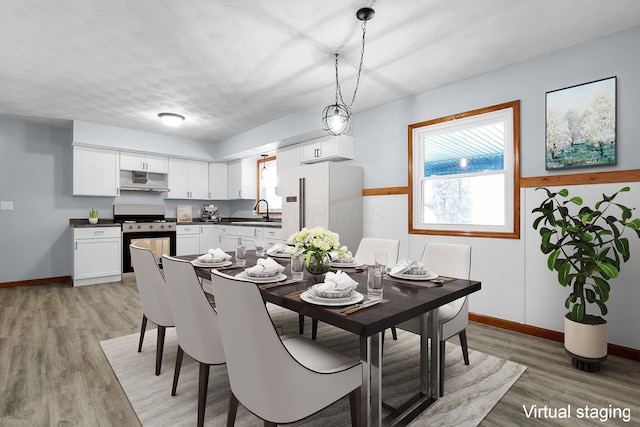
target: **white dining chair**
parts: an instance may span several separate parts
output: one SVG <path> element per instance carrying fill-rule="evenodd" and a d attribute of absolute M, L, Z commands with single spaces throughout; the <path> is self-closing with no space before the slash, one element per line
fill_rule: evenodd
<path fill-rule="evenodd" d="M 174 322 L 165 281 L 152 251 L 148 249 L 130 245 L 130 252 L 135 278 L 143 313 L 138 349 L 141 353 L 148 319 L 157 325 L 156 359 L 155 376 L 160 375 L 162 362 L 166 328 L 174 326 Z"/>
<path fill-rule="evenodd" d="M 225 358 L 220 331 L 218 315 L 207 298 L 201 286 L 193 266 L 189 261 L 173 258 L 165 254 L 161 256 L 175 324 L 178 348 L 171 396 L 175 396 L 184 352 L 199 363 L 199 380 L 197 425 L 201 427 L 204 423 L 204 419 L 210 366 L 224 364 Z"/>
<path fill-rule="evenodd" d="M 437 273 L 437 275 L 469 280 L 470 276 L 471 262 L 471 246 L 462 244 L 428 243 L 425 247 L 421 261 L 423 265 Z M 469 366 L 469 360 L 466 333 L 466 328 L 468 324 L 468 297 L 464 297 L 439 307 L 439 319 L 441 339 L 440 344 L 440 397 L 444 395 L 445 346 L 446 340 L 458 334 L 465 364 Z M 398 328 L 418 334 L 420 333 L 420 323 L 418 317 L 397 325 Z"/>
<path fill-rule="evenodd" d="M 386 254 L 388 266 L 392 266 L 396 264 L 398 259 L 400 240 L 376 238 L 362 238 L 354 257 L 357 261 L 366 265 L 375 265 L 375 255 L 381 253 Z M 318 320 L 316 319 L 312 319 L 312 339 L 315 340 L 317 336 Z M 300 328 L 302 332 L 304 328 L 304 318 L 300 317 Z M 393 339 L 397 339 L 396 328 L 392 328 Z"/>
<path fill-rule="evenodd" d="M 350 359 L 320 344 L 296 334 L 292 335 L 278 336 L 267 310 L 259 288 L 256 284 L 238 280 L 221 272 L 212 270 L 212 281 L 217 303 L 217 307 L 231 390 L 227 426 L 234 426 L 238 403 L 242 404 L 252 413 L 264 420 L 266 426 L 291 423 L 305 418 L 325 408 L 346 395 L 350 397 L 352 426 L 359 425 L 360 388 L 362 383 L 362 365 L 358 360 Z"/>

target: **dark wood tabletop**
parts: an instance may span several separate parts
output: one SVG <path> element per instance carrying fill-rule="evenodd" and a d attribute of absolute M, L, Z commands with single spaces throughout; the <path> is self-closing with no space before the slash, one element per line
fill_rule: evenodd
<path fill-rule="evenodd" d="M 434 287 L 421 286 L 421 282 L 412 283 L 407 281 L 398 281 L 388 275 L 383 282 L 383 302 L 347 315 L 340 313 L 340 308 L 315 305 L 301 300 L 296 296 L 288 295 L 296 291 L 305 289 L 324 280 L 324 275 L 312 276 L 305 271 L 304 280 L 277 286 L 264 284 L 258 285 L 261 289 L 264 300 L 280 306 L 362 336 L 367 337 L 383 331 L 386 329 L 481 289 L 481 282 L 472 280 L 454 279 L 443 284 L 429 284 Z M 367 269 L 344 269 L 358 284 L 357 290 L 367 298 Z M 247 267 L 225 268 L 224 272 L 230 275 L 236 274 L 256 264 L 257 258 L 254 251 L 248 250 L 247 255 Z M 195 267 L 199 277 L 211 280 L 210 268 Z M 290 277 L 289 258 L 274 258 L 277 262 L 285 267 L 285 274 Z M 183 259 L 194 260 L 198 255 L 177 257 Z"/>

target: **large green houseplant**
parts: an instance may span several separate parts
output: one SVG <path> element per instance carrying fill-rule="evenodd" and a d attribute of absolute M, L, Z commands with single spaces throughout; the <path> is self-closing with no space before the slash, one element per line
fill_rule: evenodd
<path fill-rule="evenodd" d="M 565 347 L 573 358 L 574 366 L 588 370 L 597 370 L 597 360 L 603 360 L 606 355 L 606 322 L 603 317 L 608 313 L 607 303 L 611 289 L 610 282 L 618 276 L 622 263 L 628 261 L 630 257 L 629 239 L 623 234 L 627 227 L 633 230 L 640 239 L 640 218 L 632 219 L 632 209 L 613 201 L 622 192 L 628 192 L 630 187 L 625 187 L 610 196 L 603 194 L 601 199 L 592 207 L 582 206 L 583 202 L 582 198 L 577 196 L 570 197 L 567 189 L 554 192 L 546 188 L 541 187 L 536 189 L 545 191 L 547 197 L 532 212 L 539 215 L 533 221 L 533 228 L 539 231 L 541 239 L 541 251 L 548 256 L 547 263 L 549 269 L 557 272 L 558 283 L 564 287 L 570 287 L 571 291 L 565 301 L 565 307 L 570 310 L 565 319 Z M 597 349 L 582 349 L 592 330 L 588 327 L 576 336 L 568 335 L 573 324 L 568 322 L 597 326 L 604 324 L 604 333 L 599 333 L 605 340 L 596 344 Z M 587 308 L 590 304 L 599 308 L 601 316 L 587 313 Z M 576 354 L 577 350 L 586 354 Z"/>

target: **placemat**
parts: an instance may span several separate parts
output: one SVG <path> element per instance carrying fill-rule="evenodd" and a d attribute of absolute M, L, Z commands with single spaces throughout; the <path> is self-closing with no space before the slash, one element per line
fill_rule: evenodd
<path fill-rule="evenodd" d="M 443 284 L 449 283 L 455 280 L 455 278 L 440 276 L 432 280 L 439 280 L 443 283 L 435 283 L 431 280 L 427 281 L 421 281 L 401 279 L 394 277 L 390 275 L 385 276 L 385 280 L 405 284 L 424 287 L 429 288 L 434 288 L 443 286 Z"/>

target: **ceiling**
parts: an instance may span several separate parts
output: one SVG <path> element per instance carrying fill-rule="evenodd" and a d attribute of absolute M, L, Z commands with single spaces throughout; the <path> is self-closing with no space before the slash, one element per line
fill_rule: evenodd
<path fill-rule="evenodd" d="M 360 111 L 586 41 L 640 25 L 640 3 L 636 0 L 373 0 L 134 0 L 4 0 L 0 9 L 0 116 L 62 126 L 77 120 L 207 141 L 216 142 L 308 107 L 333 103 L 335 87 L 334 53 L 339 51 L 341 84 L 346 102 L 352 95 L 360 53 L 361 29 L 354 12 L 361 7 L 372 6 L 377 14 L 368 24 L 363 71 L 354 111 Z M 156 114 L 167 111 L 182 114 L 187 118 L 180 128 L 167 128 L 160 123 Z"/>

